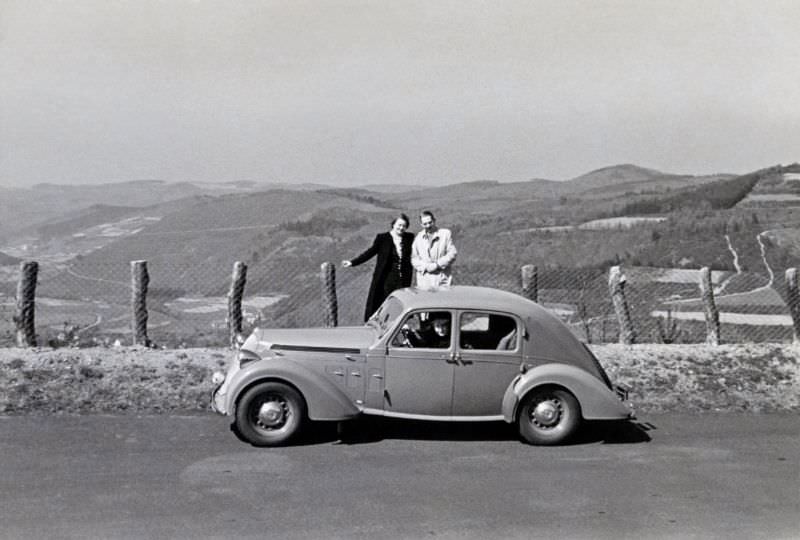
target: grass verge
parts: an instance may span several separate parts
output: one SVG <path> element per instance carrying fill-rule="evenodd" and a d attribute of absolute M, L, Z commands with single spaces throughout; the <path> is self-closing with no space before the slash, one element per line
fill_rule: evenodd
<path fill-rule="evenodd" d="M 133 348 L 111 349 L 0 349 L 0 414 L 156 413 L 208 411 L 211 388 L 211 373 L 224 367 L 233 354 L 225 349 L 150 350 Z M 710 346 L 699 345 L 600 345 L 591 347 L 614 381 L 632 386 L 631 399 L 639 412 L 751 411 L 755 412 L 800 411 L 800 347 L 776 344 Z"/>

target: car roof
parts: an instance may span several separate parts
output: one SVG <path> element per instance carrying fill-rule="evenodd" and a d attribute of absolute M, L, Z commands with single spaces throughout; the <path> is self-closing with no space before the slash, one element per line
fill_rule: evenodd
<path fill-rule="evenodd" d="M 459 285 L 435 290 L 426 290 L 414 288 L 399 289 L 391 294 L 401 300 L 407 309 L 429 309 L 433 308 L 450 309 L 468 309 L 502 311 L 510 312 L 525 317 L 535 317 L 540 313 L 546 313 L 539 305 L 530 300 L 511 292 L 485 287 Z"/>
<path fill-rule="evenodd" d="M 597 369 L 599 365 L 589 350 L 558 317 L 539 304 L 520 295 L 506 291 L 486 287 L 468 286 L 454 286 L 437 290 L 424 290 L 413 288 L 407 288 L 394 291 L 392 295 L 402 302 L 405 310 L 465 309 L 479 311 L 487 310 L 511 313 L 522 318 L 535 341 L 536 356 L 555 362 L 568 362 L 592 373 L 602 380 L 602 372 Z"/>

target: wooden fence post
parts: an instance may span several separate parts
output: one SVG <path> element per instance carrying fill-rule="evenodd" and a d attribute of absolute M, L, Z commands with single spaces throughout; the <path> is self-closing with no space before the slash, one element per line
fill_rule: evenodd
<path fill-rule="evenodd" d="M 18 282 L 16 298 L 16 313 L 13 318 L 16 328 L 16 341 L 18 347 L 33 347 L 37 346 L 37 342 L 35 330 L 35 291 L 37 282 L 38 270 L 38 262 L 32 261 L 29 261 L 20 263 L 20 277 Z"/>
<path fill-rule="evenodd" d="M 247 266 L 244 262 L 238 261 L 234 263 L 233 269 L 231 286 L 227 297 L 228 307 L 228 312 L 227 323 L 229 335 L 229 341 L 231 346 L 236 346 L 237 342 L 237 337 L 242 331 L 242 299 L 246 282 Z"/>
<path fill-rule="evenodd" d="M 528 264 L 521 267 L 521 281 L 523 296 L 535 302 L 538 302 L 538 270 L 537 266 Z"/>
<path fill-rule="evenodd" d="M 787 302 L 793 323 L 793 343 L 800 343 L 800 292 L 798 288 L 797 268 L 790 268 L 785 271 L 785 276 L 787 291 Z"/>
<path fill-rule="evenodd" d="M 328 327 L 334 327 L 338 326 L 338 306 L 336 290 L 335 275 L 335 266 L 329 262 L 324 262 L 321 266 L 321 273 L 323 300 L 323 306 L 324 324 Z"/>
<path fill-rule="evenodd" d="M 140 345 L 149 346 L 150 342 L 147 335 L 147 326 L 148 314 L 146 304 L 146 299 L 149 282 L 149 277 L 146 260 L 139 260 L 137 261 L 131 261 L 131 293 L 132 315 L 132 329 L 133 345 Z"/>
<path fill-rule="evenodd" d="M 625 277 L 622 273 L 620 266 L 612 266 L 609 271 L 609 288 L 616 315 L 620 326 L 619 342 L 623 344 L 632 344 L 636 341 L 636 336 L 631 319 L 629 308 L 625 297 L 624 286 L 626 281 Z"/>
<path fill-rule="evenodd" d="M 720 329 L 719 312 L 715 303 L 710 271 L 710 267 L 704 267 L 700 269 L 700 288 L 703 301 L 706 325 L 706 343 L 715 346 L 720 344 Z"/>

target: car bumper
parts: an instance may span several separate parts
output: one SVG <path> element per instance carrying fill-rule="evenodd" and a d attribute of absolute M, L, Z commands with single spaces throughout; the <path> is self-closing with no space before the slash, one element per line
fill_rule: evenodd
<path fill-rule="evenodd" d="M 635 418 L 635 411 L 633 403 L 629 399 L 629 394 L 631 390 L 630 386 L 623 384 L 614 384 L 613 389 L 614 393 L 617 397 L 629 411 L 629 418 Z"/>
<path fill-rule="evenodd" d="M 226 406 L 226 384 L 227 378 L 224 373 L 218 371 L 213 374 L 212 380 L 215 385 L 211 393 L 210 405 L 212 410 L 217 413 L 223 415 L 227 415 L 228 413 Z"/>

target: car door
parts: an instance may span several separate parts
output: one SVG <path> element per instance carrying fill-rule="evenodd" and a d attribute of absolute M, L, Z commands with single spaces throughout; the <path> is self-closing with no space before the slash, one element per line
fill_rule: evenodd
<path fill-rule="evenodd" d="M 406 417 L 429 416 L 447 417 L 451 415 L 454 369 L 454 346 L 452 338 L 452 313 L 447 311 L 418 311 L 409 314 L 389 341 L 385 366 L 384 415 L 389 416 Z M 437 322 L 443 322 L 446 327 L 447 336 L 443 336 L 436 333 Z"/>
<path fill-rule="evenodd" d="M 502 399 L 509 384 L 518 373 L 522 357 L 522 341 L 523 327 L 520 321 L 510 314 L 475 310 L 459 312 L 456 328 L 457 347 L 455 351 L 456 366 L 454 372 L 453 416 L 472 417 L 502 417 Z"/>
<path fill-rule="evenodd" d="M 361 354 L 346 354 L 343 361 L 337 357 L 335 361 L 325 364 L 325 372 L 326 376 L 346 392 L 351 399 L 357 403 L 363 403 L 367 377 L 366 356 Z"/>

